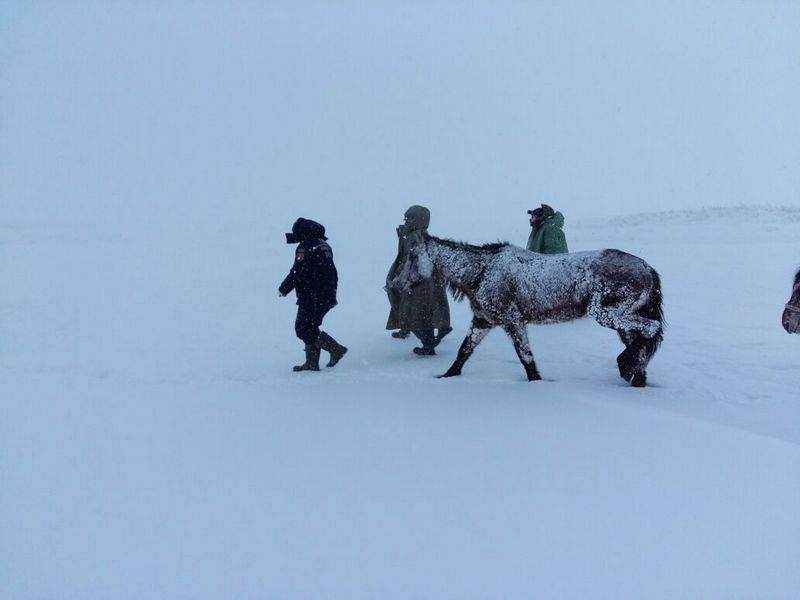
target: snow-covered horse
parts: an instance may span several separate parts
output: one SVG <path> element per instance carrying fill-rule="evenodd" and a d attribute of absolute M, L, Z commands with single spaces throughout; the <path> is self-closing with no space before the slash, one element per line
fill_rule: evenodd
<path fill-rule="evenodd" d="M 789 300 L 785 307 L 782 319 L 783 326 L 788 333 L 792 334 L 796 334 L 800 333 L 800 270 L 795 276 L 793 290 Z"/>
<path fill-rule="evenodd" d="M 662 341 L 664 325 L 660 279 L 656 271 L 640 258 L 617 250 L 551 255 L 537 254 L 506 243 L 497 243 L 478 246 L 427 236 L 416 243 L 392 284 L 401 290 L 409 291 L 414 284 L 437 273 L 446 280 L 456 300 L 468 298 L 473 314 L 471 327 L 459 350 L 456 360 L 442 377 L 459 376 L 465 363 L 490 330 L 497 326 L 502 327 L 511 338 L 518 356 L 530 381 L 541 379 L 535 364 L 526 329 L 526 323 L 552 323 L 569 321 L 590 315 L 600 324 L 617 331 L 626 347 L 617 359 L 621 377 L 636 387 L 645 387 L 647 365 Z"/>

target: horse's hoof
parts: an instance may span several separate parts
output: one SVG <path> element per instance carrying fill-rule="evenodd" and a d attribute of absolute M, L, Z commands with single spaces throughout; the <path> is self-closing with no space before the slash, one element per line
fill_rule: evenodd
<path fill-rule="evenodd" d="M 441 379 L 442 378 L 448 378 L 458 376 L 462 375 L 460 374 L 462 373 L 450 372 L 449 371 L 437 377 L 437 378 Z"/>
<path fill-rule="evenodd" d="M 630 382 L 633 387 L 641 388 L 646 387 L 646 374 L 637 373 L 631 378 Z"/>

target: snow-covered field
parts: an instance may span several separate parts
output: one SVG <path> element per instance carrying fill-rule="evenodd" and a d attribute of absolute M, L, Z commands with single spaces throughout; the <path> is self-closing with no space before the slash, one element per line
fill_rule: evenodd
<path fill-rule="evenodd" d="M 0 3 L 0 600 L 430 599 L 795 599 L 800 592 L 800 336 L 786 335 L 779 322 L 800 257 L 799 3 L 389 3 L 175 3 Z M 413 340 L 394 341 L 383 328 L 388 310 L 383 281 L 396 247 L 395 228 L 410 203 L 430 206 L 433 234 L 475 242 L 527 240 L 527 210 L 542 201 L 564 211 L 571 250 L 618 248 L 645 258 L 662 275 L 668 330 L 649 370 L 648 389 L 632 389 L 619 378 L 614 360 L 622 347 L 615 333 L 588 321 L 529 329 L 542 382 L 529 383 L 505 334 L 493 331 L 457 379 L 435 379 L 450 364 L 470 319 L 467 304 L 453 305 L 454 332 L 429 359 L 412 355 Z M 293 374 L 302 346 L 293 336 L 294 302 L 276 293 L 294 255 L 282 235 L 300 215 L 326 224 L 340 273 L 340 303 L 324 323 L 351 351 L 332 372 Z"/>
<path fill-rule="evenodd" d="M 365 252 L 335 225 L 329 231 L 342 273 L 341 301 L 325 325 L 352 349 L 335 371 L 299 375 L 289 372 L 301 349 L 292 334 L 293 303 L 274 292 L 292 257 L 275 230 L 267 251 L 261 228 L 207 230 L 201 235 L 102 234 L 40 227 L 2 229 L 2 272 L 13 281 L 0 302 L 4 339 L 0 361 L 3 395 L 0 447 L 3 473 L 0 560 L 8 598 L 518 597 L 713 598 L 793 598 L 800 587 L 800 403 L 800 340 L 784 333 L 778 319 L 790 288 L 800 209 L 742 208 L 641 215 L 567 225 L 573 249 L 619 246 L 645 257 L 662 273 L 670 330 L 650 369 L 651 388 L 635 390 L 619 380 L 613 359 L 621 348 L 615 334 L 589 321 L 530 329 L 544 382 L 529 384 L 505 335 L 494 331 L 457 380 L 436 380 L 452 359 L 469 318 L 466 305 L 454 305 L 455 331 L 433 359 L 411 355 L 412 341 L 394 341 L 382 329 L 387 310 L 381 278 L 392 256 L 392 223 L 387 222 L 385 243 L 363 241 L 375 252 Z"/>

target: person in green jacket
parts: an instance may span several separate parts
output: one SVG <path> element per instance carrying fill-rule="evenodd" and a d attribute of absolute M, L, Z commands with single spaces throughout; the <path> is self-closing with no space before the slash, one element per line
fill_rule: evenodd
<path fill-rule="evenodd" d="M 564 220 L 562 213 L 556 211 L 548 205 L 542 204 L 540 208 L 528 211 L 532 230 L 527 243 L 527 250 L 539 253 L 549 254 L 568 253 L 568 248 L 563 228 Z"/>

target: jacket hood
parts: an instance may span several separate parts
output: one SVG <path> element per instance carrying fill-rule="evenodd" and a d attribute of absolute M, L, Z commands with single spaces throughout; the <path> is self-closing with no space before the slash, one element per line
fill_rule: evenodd
<path fill-rule="evenodd" d="M 543 225 L 552 225 L 561 228 L 565 225 L 564 224 L 565 220 L 563 214 L 560 212 L 556 212 L 555 214 L 549 217 L 544 221 Z"/>
<path fill-rule="evenodd" d="M 417 205 L 413 205 L 405 212 L 406 224 L 410 230 L 423 230 L 428 228 L 430 223 L 430 212 L 428 208 Z"/>
<path fill-rule="evenodd" d="M 315 239 L 328 240 L 325 236 L 325 229 L 323 225 L 312 220 L 302 218 L 298 218 L 293 225 L 291 233 L 286 233 L 286 239 L 289 244 L 299 243 L 309 239 Z"/>

